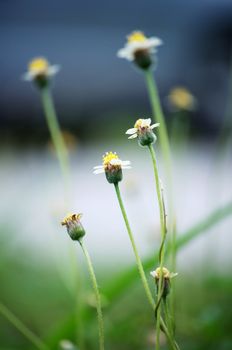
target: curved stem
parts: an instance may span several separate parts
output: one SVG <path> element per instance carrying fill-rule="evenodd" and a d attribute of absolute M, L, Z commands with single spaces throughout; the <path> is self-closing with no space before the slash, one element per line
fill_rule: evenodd
<path fill-rule="evenodd" d="M 56 113 L 51 93 L 49 87 L 45 87 L 41 89 L 41 94 L 42 102 L 47 123 L 51 136 L 55 149 L 63 176 L 67 199 L 69 199 L 70 191 L 70 168 L 69 163 L 68 152 L 61 132 Z"/>
<path fill-rule="evenodd" d="M 4 305 L 1 302 L 0 304 L 0 313 L 26 337 L 37 349 L 42 350 L 49 350 L 48 346 L 45 344 L 43 342 L 39 337 L 35 334 L 16 316 Z"/>
<path fill-rule="evenodd" d="M 101 305 L 101 299 L 95 274 L 94 271 L 93 265 L 89 254 L 83 242 L 84 241 L 79 241 L 80 244 L 87 261 L 88 268 L 92 283 L 96 299 L 97 316 L 98 320 L 99 336 L 99 348 L 100 350 L 104 350 L 104 327 L 102 310 Z"/>
<path fill-rule="evenodd" d="M 148 301 L 152 308 L 155 313 L 156 313 L 156 305 L 154 300 L 149 286 L 147 280 L 141 260 L 137 249 L 133 235 L 126 212 L 121 195 L 118 182 L 114 184 L 114 185 L 117 197 L 122 214 L 127 230 L 132 246 L 135 256 L 138 269 L 142 282 Z M 171 349 L 176 350 L 177 350 L 177 348 L 175 342 L 169 333 L 164 321 L 163 320 L 161 316 L 160 318 L 160 325 L 163 331 L 166 335 L 171 348 Z"/>

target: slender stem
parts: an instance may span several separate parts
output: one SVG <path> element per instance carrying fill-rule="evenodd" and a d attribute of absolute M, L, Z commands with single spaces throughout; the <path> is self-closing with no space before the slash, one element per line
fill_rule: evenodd
<path fill-rule="evenodd" d="M 137 265 L 142 282 L 148 301 L 152 308 L 155 313 L 156 311 L 156 305 L 154 300 L 149 286 L 147 280 L 141 260 L 137 249 L 133 235 L 126 212 L 121 195 L 118 182 L 114 184 L 117 197 L 122 214 L 127 230 L 132 246 L 135 256 Z M 176 350 L 177 350 L 176 344 L 169 332 L 161 316 L 160 318 L 160 324 L 163 331 L 166 335 L 171 348 L 171 349 Z"/>
<path fill-rule="evenodd" d="M 147 298 L 149 302 L 154 309 L 155 305 L 146 277 L 141 260 L 136 246 L 132 231 L 130 227 L 127 215 L 125 210 L 120 191 L 118 182 L 116 183 L 114 184 L 117 197 L 120 207 L 124 220 L 128 233 L 131 243 L 135 256 L 137 265 L 142 282 L 146 293 Z"/>
<path fill-rule="evenodd" d="M 166 231 L 166 224 L 165 219 L 166 217 L 164 209 L 164 202 L 161 189 L 160 182 L 157 165 L 156 157 L 154 149 L 151 143 L 148 147 L 151 155 L 153 165 L 155 180 L 157 197 L 158 201 L 160 217 L 161 233 L 161 242 L 159 254 L 159 258 L 160 276 L 158 286 L 157 300 L 159 302 L 162 297 L 162 293 L 163 277 L 162 273 L 164 264 L 165 245 Z M 159 348 L 160 325 L 160 321 L 161 313 L 160 306 L 158 303 L 157 311 L 157 316 L 156 337 L 156 346 L 158 350 Z"/>
<path fill-rule="evenodd" d="M 158 201 L 159 209 L 160 221 L 161 229 L 161 233 L 162 241 L 164 237 L 166 232 L 165 221 L 164 205 L 163 204 L 162 193 L 159 175 L 158 172 L 157 162 L 156 159 L 156 155 L 152 144 L 151 144 L 148 146 L 152 160 L 153 167 L 154 171 L 155 180 L 157 197 Z"/>
<path fill-rule="evenodd" d="M 164 116 L 161 105 L 155 80 L 153 76 L 153 73 L 151 69 L 147 69 L 149 70 L 145 70 L 145 77 L 149 96 L 151 104 L 153 116 L 160 125 L 159 131 L 161 148 L 165 161 L 166 166 L 166 170 L 170 173 L 171 173 L 171 161 L 170 148 L 168 136 L 167 129 Z"/>
<path fill-rule="evenodd" d="M 67 198 L 69 198 L 70 188 L 70 167 L 69 163 L 68 152 L 61 132 L 56 113 L 51 93 L 49 87 L 45 87 L 41 89 L 41 97 L 47 123 L 51 136 L 56 152 L 62 173 L 65 187 L 66 191 Z"/>
<path fill-rule="evenodd" d="M 173 337 L 174 335 L 174 328 L 173 321 L 171 319 L 170 313 L 169 311 L 167 298 L 165 298 L 167 297 L 163 298 L 164 313 L 165 321 L 166 322 L 170 335 L 171 333 Z"/>
<path fill-rule="evenodd" d="M 42 350 L 49 350 L 49 349 L 46 344 L 44 344 L 42 340 L 35 334 L 17 317 L 4 305 L 1 302 L 0 304 L 0 313 L 26 337 L 37 349 Z"/>
<path fill-rule="evenodd" d="M 97 316 L 98 320 L 99 334 L 99 348 L 100 350 L 104 350 L 104 327 L 102 310 L 101 303 L 101 299 L 97 282 L 92 262 L 89 254 L 83 242 L 84 241 L 80 241 L 80 244 L 84 254 L 85 255 L 92 283 L 96 299 Z"/>
<path fill-rule="evenodd" d="M 152 109 L 153 116 L 156 121 L 160 123 L 160 126 L 158 130 L 160 137 L 161 150 L 164 158 L 165 164 L 165 170 L 167 178 L 168 183 L 169 205 L 169 213 L 170 219 L 169 223 L 171 244 L 171 267 L 173 271 L 176 262 L 176 237 L 174 225 L 176 225 L 173 194 L 172 173 L 172 166 L 171 157 L 170 146 L 167 129 L 163 112 L 161 105 L 157 87 L 153 72 L 150 68 L 144 71 L 146 83 Z M 174 313 L 174 299 L 173 302 L 172 309 Z"/>

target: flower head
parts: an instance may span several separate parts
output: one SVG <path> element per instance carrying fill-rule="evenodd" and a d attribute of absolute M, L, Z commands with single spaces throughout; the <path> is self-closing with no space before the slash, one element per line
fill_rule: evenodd
<path fill-rule="evenodd" d="M 183 87 L 174 87 L 170 92 L 168 96 L 168 101 L 171 107 L 175 109 L 176 110 L 188 110 L 190 111 L 195 109 L 196 107 L 197 102 L 195 97 L 191 94 L 189 90 Z"/>
<path fill-rule="evenodd" d="M 123 48 L 119 50 L 117 54 L 119 58 L 124 58 L 130 61 L 134 61 L 140 68 L 145 69 L 149 68 L 152 63 L 152 55 L 156 52 L 156 48 L 162 44 L 162 42 L 158 37 L 153 37 L 147 38 L 142 31 L 135 31 L 127 36 L 127 42 Z"/>
<path fill-rule="evenodd" d="M 159 126 L 159 122 L 151 125 L 151 118 L 147 118 L 149 119 L 138 119 L 135 124 L 133 128 L 127 130 L 126 133 L 127 134 L 132 136 L 129 136 L 129 139 L 137 138 L 138 136 L 139 144 L 142 146 L 147 146 L 152 143 L 156 142 L 156 136 L 153 132 L 153 129 Z"/>
<path fill-rule="evenodd" d="M 59 71 L 60 67 L 57 65 L 50 65 L 48 61 L 44 58 L 43 57 L 39 57 L 30 61 L 28 65 L 28 70 L 24 75 L 24 80 L 29 81 L 35 81 L 39 87 L 43 87 L 47 85 L 50 77 L 54 75 Z"/>
<path fill-rule="evenodd" d="M 120 160 L 117 154 L 112 152 L 106 152 L 103 156 L 103 158 L 102 165 L 94 167 L 94 174 L 98 174 L 106 172 L 105 173 L 106 177 L 109 183 L 117 183 L 122 180 L 122 169 L 130 169 L 130 161 L 124 161 Z"/>
<path fill-rule="evenodd" d="M 169 270 L 165 267 L 163 267 L 162 270 L 162 275 L 164 282 L 163 296 L 164 298 L 169 294 L 171 285 L 170 280 L 178 275 L 178 273 L 169 272 Z M 154 271 L 150 272 L 151 276 L 155 279 L 157 287 L 158 290 L 159 281 L 161 276 L 161 268 L 159 267 Z"/>
<path fill-rule="evenodd" d="M 82 214 L 69 214 L 62 220 L 61 224 L 62 226 L 66 226 L 67 230 L 68 233 L 72 240 L 78 240 L 78 241 L 85 235 L 85 231 L 80 221 Z"/>

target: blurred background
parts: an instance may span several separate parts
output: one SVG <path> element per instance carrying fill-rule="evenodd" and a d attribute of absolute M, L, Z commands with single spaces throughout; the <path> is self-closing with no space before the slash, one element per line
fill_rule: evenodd
<path fill-rule="evenodd" d="M 117 57 L 116 53 L 125 43 L 127 34 L 134 30 L 142 30 L 148 36 L 158 36 L 164 43 L 158 50 L 158 62 L 154 72 L 167 122 L 172 151 L 175 201 L 179 236 L 219 207 L 231 204 L 232 190 L 231 184 L 232 76 L 232 2 L 227 0 L 109 1 L 22 1 L 1 0 L 0 5 L 1 79 L 2 87 L 0 97 L 0 184 L 1 188 L 0 219 L 0 299 L 53 348 L 57 350 L 59 341 L 66 338 L 75 341 L 75 325 L 73 313 L 73 294 L 66 289 L 73 288 L 72 268 L 77 262 L 83 272 L 84 303 L 87 310 L 83 323 L 89 327 L 83 331 L 86 349 L 97 349 L 94 338 L 96 334 L 95 313 L 91 303 L 91 290 L 79 246 L 71 253 L 73 246 L 60 224 L 67 211 L 82 212 L 84 225 L 87 232 L 86 241 L 95 264 L 102 292 L 112 278 L 134 264 L 134 259 L 112 186 L 107 183 L 103 175 L 93 176 L 92 167 L 100 164 L 105 151 L 117 151 L 123 160 L 131 160 L 133 169 L 125 171 L 122 192 L 141 255 L 144 259 L 159 248 L 159 225 L 158 208 L 154 198 L 153 174 L 148 153 L 134 141 L 128 142 L 124 132 L 140 117 L 150 118 L 151 111 L 143 74 L 130 63 Z M 231 262 L 231 216 L 193 241 L 178 254 L 177 310 L 177 336 L 183 349 L 232 349 L 231 327 L 232 315 L 228 306 L 231 302 L 232 282 L 230 270 Z M 39 56 L 46 57 L 50 63 L 61 65 L 61 70 L 54 79 L 52 89 L 59 121 L 70 152 L 72 171 L 72 208 L 65 207 L 62 177 L 47 127 L 38 90 L 33 84 L 23 81 L 22 77 L 30 60 Z M 118 298 L 115 306 L 106 306 L 106 327 L 109 349 L 152 349 L 154 341 L 149 311 L 138 284 Z M 33 349 L 29 342 L 0 314 L 0 350 Z M 195 103 L 180 105 L 172 97 L 176 87 L 186 89 Z M 156 145 L 161 176 L 165 187 L 165 173 L 158 140 Z"/>

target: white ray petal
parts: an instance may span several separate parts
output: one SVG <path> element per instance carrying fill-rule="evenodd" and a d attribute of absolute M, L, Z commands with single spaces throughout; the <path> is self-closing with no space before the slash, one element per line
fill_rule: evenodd
<path fill-rule="evenodd" d="M 157 275 L 156 271 L 152 271 L 151 270 L 150 275 L 155 278 L 157 277 Z"/>
<path fill-rule="evenodd" d="M 130 128 L 132 129 L 128 129 L 126 132 L 126 134 L 130 134 L 128 135 L 133 134 L 137 132 L 137 128 Z"/>
<path fill-rule="evenodd" d="M 131 169 L 133 167 L 129 166 L 122 166 L 122 169 Z"/>
<path fill-rule="evenodd" d="M 146 127 L 150 126 L 151 122 L 151 118 L 147 118 L 149 119 L 142 119 L 141 127 Z"/>
<path fill-rule="evenodd" d="M 48 75 L 52 76 L 53 75 L 57 74 L 60 70 L 61 69 L 60 65 L 51 65 L 50 67 L 49 65 L 48 71 Z"/>
<path fill-rule="evenodd" d="M 153 124 L 149 127 L 152 129 L 157 128 L 155 127 L 159 127 L 160 123 L 157 123 Z"/>
<path fill-rule="evenodd" d="M 94 166 L 93 170 L 94 169 L 103 169 L 105 167 L 102 165 L 98 165 L 100 166 Z"/>
<path fill-rule="evenodd" d="M 128 138 L 128 139 L 132 139 L 137 137 L 137 133 L 134 134 L 129 137 Z"/>
<path fill-rule="evenodd" d="M 95 169 L 93 173 L 96 174 L 104 173 L 104 169 L 96 169 L 96 171 Z"/>
<path fill-rule="evenodd" d="M 124 161 L 122 161 L 122 165 L 130 165 L 132 163 L 128 160 Z"/>
<path fill-rule="evenodd" d="M 34 79 L 34 75 L 30 72 L 25 72 L 27 73 L 23 74 L 22 79 L 26 81 L 32 81 Z"/>

